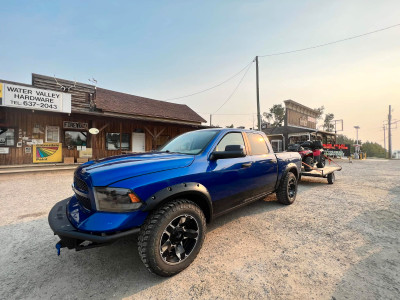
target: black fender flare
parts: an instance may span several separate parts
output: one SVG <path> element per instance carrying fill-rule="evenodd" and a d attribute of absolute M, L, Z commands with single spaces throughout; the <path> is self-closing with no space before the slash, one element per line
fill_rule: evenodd
<path fill-rule="evenodd" d="M 145 206 L 142 211 L 150 211 L 156 208 L 162 204 L 167 202 L 172 199 L 180 197 L 187 197 L 198 205 L 203 211 L 205 215 L 207 222 L 211 221 L 213 214 L 213 207 L 211 197 L 206 187 L 200 183 L 192 182 L 187 182 L 170 186 L 158 191 L 148 198 L 145 202 Z"/>
<path fill-rule="evenodd" d="M 292 162 L 287 165 L 286 165 L 285 169 L 282 173 L 282 175 L 276 187 L 277 189 L 286 176 L 288 172 L 292 172 L 290 171 L 295 170 L 295 175 L 297 180 L 298 180 L 301 172 L 301 170 L 299 170 L 296 164 Z"/>

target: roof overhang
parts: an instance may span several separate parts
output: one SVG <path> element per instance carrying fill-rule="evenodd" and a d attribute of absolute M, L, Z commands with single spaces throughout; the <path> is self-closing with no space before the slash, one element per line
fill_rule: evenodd
<path fill-rule="evenodd" d="M 73 110 L 72 113 L 76 113 L 83 114 L 98 116 L 109 117 L 127 119 L 133 120 L 137 120 L 151 122 L 157 122 L 162 123 L 175 124 L 193 126 L 202 126 L 201 123 L 187 121 L 170 119 L 161 118 L 149 117 L 145 116 L 116 113 L 109 112 L 105 111 L 101 112 L 94 112 L 96 111 L 91 112 L 80 110 Z"/>

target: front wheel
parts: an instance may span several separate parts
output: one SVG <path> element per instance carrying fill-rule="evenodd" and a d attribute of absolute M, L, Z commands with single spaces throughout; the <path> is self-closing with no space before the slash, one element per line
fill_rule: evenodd
<path fill-rule="evenodd" d="M 200 250 L 204 240 L 206 227 L 206 223 L 204 215 L 202 211 L 196 204 L 188 200 L 183 199 L 170 202 L 161 207 L 150 215 L 142 227 L 139 235 L 138 244 L 138 249 L 141 259 L 149 271 L 161 276 L 171 276 L 180 272 L 190 265 L 196 257 Z"/>
<path fill-rule="evenodd" d="M 297 192 L 297 181 L 296 177 L 292 172 L 288 172 L 285 177 L 280 184 L 276 193 L 278 202 L 288 205 L 292 204 L 295 201 Z"/>

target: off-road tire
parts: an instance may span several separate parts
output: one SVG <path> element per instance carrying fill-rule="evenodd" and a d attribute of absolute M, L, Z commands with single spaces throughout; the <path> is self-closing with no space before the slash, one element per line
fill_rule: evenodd
<path fill-rule="evenodd" d="M 305 172 L 306 171 L 310 171 L 313 169 L 308 166 L 311 166 L 312 168 L 313 164 L 313 158 L 309 156 L 304 159 L 304 163 L 308 165 L 304 165 Z"/>
<path fill-rule="evenodd" d="M 321 156 L 320 160 L 317 164 L 317 167 L 320 168 L 324 168 L 325 166 L 326 161 L 324 156 Z"/>
<path fill-rule="evenodd" d="M 328 173 L 327 180 L 328 180 L 328 184 L 333 184 L 335 181 L 335 175 L 334 173 L 330 173 L 329 175 Z"/>
<path fill-rule="evenodd" d="M 160 207 L 150 214 L 141 228 L 138 240 L 138 250 L 141 260 L 149 271 L 160 276 L 172 276 L 180 272 L 189 266 L 193 261 L 195 259 L 201 248 L 205 237 L 206 225 L 206 220 L 203 212 L 194 202 L 184 199 L 179 199 L 167 203 Z M 162 237 L 170 223 L 182 215 L 187 215 L 194 219 L 198 228 L 198 237 L 194 247 L 183 261 L 171 264 L 165 261 L 160 252 L 161 242 Z"/>
<path fill-rule="evenodd" d="M 285 177 L 281 182 L 276 193 L 278 202 L 282 204 L 289 205 L 293 203 L 295 201 L 297 193 L 297 181 L 296 177 L 292 172 L 288 172 Z M 293 188 L 293 183 L 294 185 L 294 193 L 292 196 L 291 191 Z"/>

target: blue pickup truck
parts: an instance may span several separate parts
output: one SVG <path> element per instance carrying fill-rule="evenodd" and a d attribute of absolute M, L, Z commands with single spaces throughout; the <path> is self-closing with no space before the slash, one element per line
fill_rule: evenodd
<path fill-rule="evenodd" d="M 271 193 L 276 193 L 278 201 L 283 204 L 292 204 L 296 198 L 297 186 L 301 165 L 300 154 L 291 152 L 275 154 L 267 138 L 262 132 L 237 129 L 205 129 L 182 134 L 169 142 L 156 152 L 121 155 L 93 161 L 83 164 L 74 172 L 73 189 L 75 195 L 56 204 L 49 213 L 48 222 L 55 235 L 59 236 L 60 240 L 56 245 L 59 254 L 61 248 L 81 250 L 109 244 L 123 237 L 138 233 L 138 251 L 143 262 L 150 271 L 161 276 L 171 276 L 185 269 L 195 258 L 199 252 L 205 237 L 206 225 L 215 217 L 246 204 L 260 199 Z"/>

